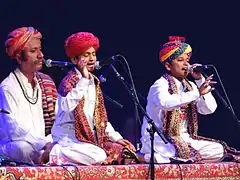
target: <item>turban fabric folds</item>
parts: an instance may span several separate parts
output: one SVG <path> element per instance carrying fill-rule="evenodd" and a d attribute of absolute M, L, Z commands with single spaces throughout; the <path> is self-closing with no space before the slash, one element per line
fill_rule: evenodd
<path fill-rule="evenodd" d="M 91 47 L 92 47 L 97 51 L 99 47 L 99 39 L 91 33 L 89 32 L 79 32 L 74 34 L 73 34 L 69 37 L 66 39 L 65 44 L 65 49 L 66 55 L 70 58 L 72 58 L 81 54 L 82 53 L 83 53 Z"/>
<path fill-rule="evenodd" d="M 8 38 L 5 43 L 6 51 L 9 57 L 16 58 L 16 54 L 22 50 L 23 50 L 26 44 L 33 38 L 37 38 L 41 39 L 42 37 L 41 33 L 37 31 L 37 30 L 32 27 L 23 27 L 16 29 L 9 33 Z"/>
<path fill-rule="evenodd" d="M 160 57 L 160 62 L 163 63 L 170 62 L 174 59 L 175 59 L 182 54 L 188 54 L 186 55 L 191 56 L 192 50 L 191 46 L 183 41 L 185 41 L 185 38 L 183 37 L 173 36 L 169 36 L 169 42 L 166 43 L 161 47 L 159 55 Z"/>

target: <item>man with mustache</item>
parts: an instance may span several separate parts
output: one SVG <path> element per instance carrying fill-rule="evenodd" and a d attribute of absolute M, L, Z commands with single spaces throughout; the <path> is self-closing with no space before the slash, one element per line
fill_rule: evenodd
<path fill-rule="evenodd" d="M 0 155 L 8 158 L 14 161 L 19 161 L 25 163 L 40 163 L 47 162 L 49 149 L 52 145 L 51 128 L 55 119 L 55 106 L 57 98 L 57 94 L 56 87 L 52 79 L 48 75 L 38 72 L 42 69 L 43 59 L 43 55 L 41 47 L 41 33 L 32 27 L 22 27 L 14 30 L 10 33 L 5 43 L 7 55 L 17 62 L 17 68 L 4 79 L 0 85 L 0 108 L 5 110 L 10 113 L 0 113 Z"/>

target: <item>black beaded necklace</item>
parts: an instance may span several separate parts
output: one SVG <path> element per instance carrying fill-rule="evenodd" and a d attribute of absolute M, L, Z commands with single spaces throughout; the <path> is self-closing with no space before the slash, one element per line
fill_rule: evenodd
<path fill-rule="evenodd" d="M 37 97 L 35 98 L 33 98 L 29 97 L 27 93 L 26 91 L 25 93 L 25 91 L 20 82 L 20 81 L 14 71 L 13 73 L 15 76 L 20 86 L 20 87 L 22 90 L 24 96 L 29 103 L 33 104 L 33 105 L 37 103 L 38 99 L 38 89 L 37 90 Z M 31 100 L 32 99 L 32 102 Z M 34 100 L 35 99 L 37 100 Z"/>

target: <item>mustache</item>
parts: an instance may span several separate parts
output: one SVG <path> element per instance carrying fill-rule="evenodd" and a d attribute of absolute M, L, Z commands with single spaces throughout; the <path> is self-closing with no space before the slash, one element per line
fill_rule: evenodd
<path fill-rule="evenodd" d="M 42 62 L 44 60 L 42 59 L 37 59 L 33 61 L 32 64 L 35 65 L 36 65 Z"/>

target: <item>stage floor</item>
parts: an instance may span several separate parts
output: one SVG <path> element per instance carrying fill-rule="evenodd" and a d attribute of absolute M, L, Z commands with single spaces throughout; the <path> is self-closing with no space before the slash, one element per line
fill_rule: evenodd
<path fill-rule="evenodd" d="M 68 180 L 75 179 L 73 180 L 82 179 L 86 180 L 109 179 L 113 180 L 116 179 L 150 179 L 150 166 L 147 164 L 142 164 L 140 165 L 120 165 L 98 166 L 62 166 L 40 167 L 0 167 L 0 180 L 31 179 L 32 180 L 49 180 L 53 179 L 58 180 Z M 232 162 L 226 162 L 224 163 L 195 164 L 155 164 L 155 179 L 168 180 L 184 179 L 185 180 L 221 180 L 240 180 L 240 164 Z"/>

